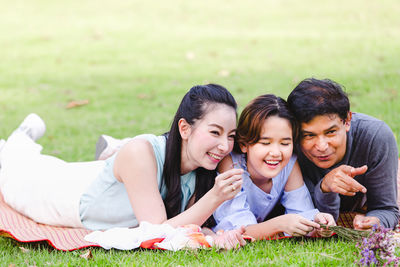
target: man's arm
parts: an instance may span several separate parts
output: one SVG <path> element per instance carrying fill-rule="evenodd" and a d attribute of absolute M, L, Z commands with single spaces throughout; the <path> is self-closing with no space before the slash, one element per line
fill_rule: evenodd
<path fill-rule="evenodd" d="M 314 199 L 316 206 L 320 211 L 332 214 L 336 221 L 338 219 L 341 202 L 339 194 L 353 196 L 360 191 L 364 193 L 366 192 L 366 188 L 362 185 L 357 182 L 354 178 L 355 176 L 363 174 L 367 171 L 367 166 L 363 166 L 358 168 L 346 165 L 342 165 L 327 173 L 322 179 L 322 180 L 318 182 L 314 188 Z"/>
<path fill-rule="evenodd" d="M 314 203 L 317 209 L 321 212 L 330 213 L 334 218 L 336 222 L 339 216 L 340 202 L 340 197 L 338 193 L 332 192 L 328 192 L 326 193 L 322 192 L 321 188 L 321 184 L 322 180 L 321 180 L 313 187 L 313 191 L 312 195 L 314 196 Z"/>
<path fill-rule="evenodd" d="M 371 143 L 370 155 L 368 155 L 368 170 L 365 176 L 365 185 L 367 189 L 367 204 L 368 210 L 366 216 L 371 217 L 377 217 L 382 225 L 387 228 L 393 228 L 398 224 L 399 218 L 399 210 L 397 204 L 397 182 L 398 160 L 398 152 L 396 142 L 392 132 L 388 126 L 383 123 Z"/>

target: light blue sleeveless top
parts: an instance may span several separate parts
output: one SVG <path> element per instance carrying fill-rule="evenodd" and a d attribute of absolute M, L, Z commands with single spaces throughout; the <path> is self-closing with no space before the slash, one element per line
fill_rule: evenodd
<path fill-rule="evenodd" d="M 117 227 L 138 227 L 138 222 L 133 212 L 125 186 L 114 177 L 113 170 L 114 163 L 117 152 L 113 156 L 106 160 L 104 169 L 81 197 L 80 202 L 80 216 L 82 223 L 87 229 L 96 230 L 102 230 Z M 157 178 L 159 191 L 163 200 L 167 194 L 167 190 L 163 176 L 163 168 L 165 160 L 166 138 L 163 136 L 157 136 L 149 134 L 141 135 L 134 138 L 143 138 L 150 142 L 153 148 L 157 164 Z M 182 176 L 181 177 L 181 183 L 182 199 L 181 212 L 185 209 L 189 200 L 193 194 L 195 187 L 195 178 L 196 180 L 195 170 Z M 147 207 L 150 209 L 153 207 Z"/>

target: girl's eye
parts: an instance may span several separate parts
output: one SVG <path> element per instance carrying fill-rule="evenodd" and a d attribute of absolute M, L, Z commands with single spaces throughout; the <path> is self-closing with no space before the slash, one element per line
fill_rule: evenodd
<path fill-rule="evenodd" d="M 261 142 L 262 145 L 269 145 L 271 143 L 267 142 Z"/>
<path fill-rule="evenodd" d="M 283 143 L 280 145 L 287 146 L 288 146 L 292 143 Z"/>
<path fill-rule="evenodd" d="M 229 135 L 228 138 L 231 139 L 235 139 L 235 135 Z"/>
<path fill-rule="evenodd" d="M 211 134 L 216 135 L 217 135 L 218 137 L 219 133 L 218 131 L 211 131 L 210 130 Z"/>

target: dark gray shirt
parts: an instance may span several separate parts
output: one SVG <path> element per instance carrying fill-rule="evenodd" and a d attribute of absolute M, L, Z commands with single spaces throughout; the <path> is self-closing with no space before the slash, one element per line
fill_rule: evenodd
<path fill-rule="evenodd" d="M 298 148 L 298 159 L 305 182 L 316 206 L 320 211 L 330 213 L 337 220 L 340 211 L 355 211 L 365 203 L 362 200 L 366 194 L 367 216 L 373 216 L 378 218 L 383 226 L 389 228 L 393 228 L 398 224 L 399 218 L 399 210 L 397 204 L 397 188 L 398 152 L 396 141 L 394 136 L 389 126 L 382 121 L 360 113 L 353 113 L 350 130 L 347 134 L 347 144 L 345 156 L 342 161 L 328 169 L 321 169 L 308 160 Z M 367 173 L 354 177 L 358 182 L 367 188 L 367 194 L 359 192 L 353 197 L 346 196 L 335 193 L 324 193 L 321 191 L 320 184 L 324 176 L 333 169 L 343 164 L 355 167 L 360 167 L 367 164 L 368 168 Z"/>

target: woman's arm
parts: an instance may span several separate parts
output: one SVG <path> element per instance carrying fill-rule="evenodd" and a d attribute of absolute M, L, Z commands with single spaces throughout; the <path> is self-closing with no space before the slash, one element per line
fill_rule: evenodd
<path fill-rule="evenodd" d="M 207 220 L 218 207 L 220 205 L 225 201 L 233 198 L 240 190 L 242 183 L 242 177 L 243 169 L 233 169 L 219 175 L 215 179 L 215 183 L 212 189 L 205 194 L 202 198 L 195 203 L 188 209 L 174 217 L 167 220 L 166 222 L 174 227 L 190 223 L 201 225 Z"/>
<path fill-rule="evenodd" d="M 156 224 L 163 223 L 167 218 L 165 207 L 158 188 L 157 173 L 157 165 L 152 145 L 146 140 L 138 138 L 135 138 L 122 147 L 116 157 L 114 165 L 114 174 L 117 179 L 118 180 L 123 183 L 127 191 L 132 208 L 138 222 L 145 221 Z"/>
<path fill-rule="evenodd" d="M 132 140 L 120 150 L 115 160 L 114 171 L 115 177 L 125 185 L 133 211 L 138 221 L 138 222 L 145 221 L 156 224 L 167 223 L 174 227 L 186 224 L 195 224 L 202 225 L 221 203 L 229 199 L 233 198 L 240 189 L 241 183 L 241 175 L 244 170 L 238 169 L 234 169 L 217 176 L 215 180 L 214 187 L 188 209 L 182 213 L 174 217 L 167 220 L 166 210 L 158 188 L 157 177 L 157 167 L 154 152 L 151 144 L 146 140 L 137 138 Z M 236 185 L 234 191 L 232 184 Z"/>

